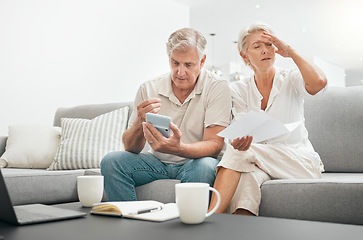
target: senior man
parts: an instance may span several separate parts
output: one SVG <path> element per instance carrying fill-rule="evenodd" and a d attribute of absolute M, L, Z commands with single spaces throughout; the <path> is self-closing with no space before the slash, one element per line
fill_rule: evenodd
<path fill-rule="evenodd" d="M 125 151 L 110 152 L 101 160 L 101 172 L 104 176 L 106 193 L 109 201 L 128 201 L 137 200 L 135 187 L 146 184 L 159 179 L 178 179 L 182 182 L 205 182 L 213 185 L 215 178 L 215 168 L 218 163 L 218 156 L 224 144 L 224 139 L 216 135 L 230 123 L 231 111 L 231 98 L 228 83 L 218 76 L 203 68 L 206 60 L 206 40 L 202 34 L 193 29 L 183 28 L 171 34 L 166 44 L 170 67 L 170 73 L 146 82 L 141 85 L 138 91 L 134 102 L 135 106 L 129 121 L 129 126 L 122 136 Z M 157 129 L 145 120 L 145 116 L 148 112 L 171 117 L 170 128 L 173 134 L 168 138 L 164 137 Z M 152 149 L 146 153 L 140 153 L 147 141 Z"/>

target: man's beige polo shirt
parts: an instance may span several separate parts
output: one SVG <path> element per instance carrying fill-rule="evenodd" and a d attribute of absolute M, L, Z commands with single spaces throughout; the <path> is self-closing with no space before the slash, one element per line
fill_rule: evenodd
<path fill-rule="evenodd" d="M 185 143 L 193 143 L 203 140 L 203 134 L 206 127 L 217 125 L 226 127 L 230 124 L 231 114 L 231 93 L 227 82 L 218 76 L 203 68 L 194 89 L 182 105 L 172 91 L 171 78 L 171 74 L 169 73 L 152 80 L 146 82 L 141 85 L 137 93 L 134 103 L 134 110 L 130 118 L 129 127 L 133 124 L 137 116 L 137 105 L 146 100 L 152 98 L 161 98 L 161 109 L 159 114 L 171 117 L 173 123 L 176 124 L 182 133 L 181 141 Z M 152 149 L 149 152 L 165 163 L 169 163 L 182 164 L 190 160 L 174 155 L 157 152 Z"/>

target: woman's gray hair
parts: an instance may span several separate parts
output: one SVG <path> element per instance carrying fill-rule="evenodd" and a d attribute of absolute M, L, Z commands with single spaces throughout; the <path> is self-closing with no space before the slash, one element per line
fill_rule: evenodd
<path fill-rule="evenodd" d="M 178 30 L 171 34 L 166 44 L 168 56 L 171 57 L 172 54 L 174 50 L 178 50 L 182 51 L 196 46 L 199 58 L 200 59 L 202 59 L 206 54 L 206 46 L 207 42 L 204 36 L 199 32 L 193 29 L 189 28 L 184 28 L 179 30 Z"/>
<path fill-rule="evenodd" d="M 238 50 L 240 54 L 241 52 L 244 54 L 245 54 L 247 50 L 247 38 L 250 34 L 255 33 L 261 31 L 266 31 L 267 33 L 274 34 L 270 27 L 266 24 L 264 23 L 258 22 L 251 25 L 247 28 L 241 31 L 238 38 Z M 248 64 L 243 57 L 243 61 L 244 61 L 247 66 Z"/>

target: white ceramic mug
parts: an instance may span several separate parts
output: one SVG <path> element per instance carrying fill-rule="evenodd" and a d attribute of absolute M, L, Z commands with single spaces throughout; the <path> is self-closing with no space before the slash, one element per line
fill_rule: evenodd
<path fill-rule="evenodd" d="M 176 201 L 177 207 L 179 212 L 180 218 L 183 223 L 190 224 L 198 224 L 203 222 L 205 218 L 210 216 L 216 211 L 220 204 L 220 200 L 221 200 L 219 192 L 215 188 L 210 187 L 208 183 L 179 183 L 175 185 Z M 213 191 L 217 196 L 217 203 L 215 207 L 208 213 L 209 197 L 209 191 Z"/>
<path fill-rule="evenodd" d="M 103 176 L 95 175 L 91 175 L 87 176 L 78 176 L 77 179 L 77 188 L 78 196 L 79 200 L 84 207 L 91 207 L 96 203 L 100 203 L 102 199 L 103 195 L 104 185 L 104 178 Z"/>

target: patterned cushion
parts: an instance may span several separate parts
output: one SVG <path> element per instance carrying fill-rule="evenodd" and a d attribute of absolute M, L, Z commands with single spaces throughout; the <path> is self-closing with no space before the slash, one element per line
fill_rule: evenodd
<path fill-rule="evenodd" d="M 104 114 L 90 120 L 86 119 L 68 118 L 63 118 L 61 121 L 62 134 L 61 141 L 56 154 L 54 161 L 47 170 L 66 170 L 77 169 L 100 168 L 100 161 L 102 160 L 103 156 L 112 151 L 123 150 L 122 135 L 126 128 L 129 107 L 125 107 L 120 109 Z"/>

